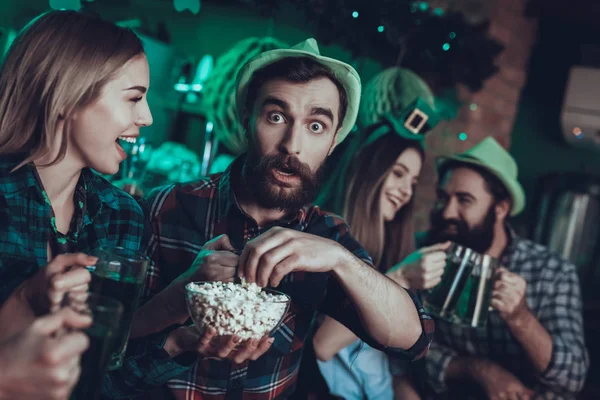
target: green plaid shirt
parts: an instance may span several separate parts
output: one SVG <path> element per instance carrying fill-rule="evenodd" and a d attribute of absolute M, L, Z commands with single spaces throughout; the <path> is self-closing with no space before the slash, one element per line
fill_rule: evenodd
<path fill-rule="evenodd" d="M 52 230 L 51 219 L 53 215 L 51 207 L 44 199 L 43 190 L 35 176 L 35 168 L 27 164 L 14 172 L 10 171 L 24 159 L 24 155 L 0 156 L 0 305 L 4 302 L 16 288 L 48 263 L 47 254 L 47 246 Z M 138 202 L 86 167 L 82 172 L 77 188 L 85 187 L 86 207 L 83 216 L 83 224 L 75 242 L 71 246 L 70 251 L 89 253 L 102 246 L 111 247 L 118 246 L 138 250 L 143 237 L 144 227 L 144 216 Z"/>

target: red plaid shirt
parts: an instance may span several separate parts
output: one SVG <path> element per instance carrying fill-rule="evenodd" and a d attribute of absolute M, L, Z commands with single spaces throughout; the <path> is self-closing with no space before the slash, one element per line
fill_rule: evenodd
<path fill-rule="evenodd" d="M 124 397 L 130 394 L 149 391 L 147 398 L 204 399 L 283 399 L 293 393 L 304 344 L 317 312 L 325 313 L 344 324 L 368 344 L 392 356 L 407 359 L 421 358 L 426 352 L 433 335 L 434 323 L 420 305 L 416 297 L 411 295 L 421 317 L 423 333 L 415 345 L 409 350 L 384 347 L 375 342 L 361 324 L 357 311 L 336 279 L 332 279 L 328 273 L 294 272 L 286 276 L 278 288 L 292 298 L 292 303 L 282 325 L 274 334 L 275 341 L 267 353 L 257 360 L 237 365 L 229 361 L 195 358 L 187 365 L 175 362 L 155 348 L 151 351 L 160 361 L 145 360 L 140 354 L 140 345 L 134 345 L 127 358 L 136 360 L 113 375 L 107 391 L 113 397 Z M 149 245 L 149 252 L 154 262 L 149 285 L 151 294 L 157 293 L 189 267 L 205 242 L 221 234 L 227 234 L 235 248 L 242 249 L 246 242 L 276 225 L 335 240 L 370 266 L 372 261 L 363 248 L 351 235 L 344 221 L 313 206 L 302 209 L 289 218 L 261 227 L 238 206 L 231 183 L 238 177 L 243 159 L 238 159 L 227 172 L 207 178 L 199 182 L 182 186 L 176 185 L 158 189 L 149 196 L 150 215 L 154 232 Z M 157 339 L 154 344 L 160 345 L 162 341 Z M 144 376 L 144 368 L 149 375 Z"/>

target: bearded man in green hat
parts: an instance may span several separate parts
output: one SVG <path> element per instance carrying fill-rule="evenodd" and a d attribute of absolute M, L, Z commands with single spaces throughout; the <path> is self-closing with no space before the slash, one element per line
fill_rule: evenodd
<path fill-rule="evenodd" d="M 518 169 L 513 157 L 492 138 L 488 137 L 466 152 L 437 160 L 438 175 L 437 200 L 431 213 L 431 228 L 423 238 L 422 245 L 451 241 L 497 258 L 502 266 L 497 271 L 491 297 L 491 310 L 484 328 L 471 328 L 436 319 L 436 339 L 425 361 L 429 388 L 438 394 L 445 393 L 444 398 L 539 399 L 573 399 L 583 387 L 589 362 L 584 342 L 581 298 L 577 273 L 574 265 L 552 253 L 545 247 L 518 236 L 510 226 L 508 219 L 522 211 L 525 205 L 525 194 L 517 179 Z M 439 280 L 446 263 L 434 268 L 422 268 L 422 259 L 404 267 L 403 274 L 408 281 Z"/>
<path fill-rule="evenodd" d="M 350 65 L 320 55 L 316 42 L 310 39 L 292 48 L 267 51 L 249 61 L 238 73 L 236 97 L 238 117 L 246 132 L 249 152 L 237 158 L 226 172 L 189 184 L 157 188 L 147 199 L 149 214 L 154 230 L 148 249 L 154 264 L 148 290 L 155 296 L 137 311 L 132 332 L 131 349 L 123 370 L 112 375 L 105 385 L 105 392 L 115 398 L 151 390 L 153 398 L 193 399 L 284 399 L 293 393 L 304 342 L 317 311 L 327 314 L 345 325 L 371 346 L 399 358 L 414 359 L 425 355 L 432 337 L 433 323 L 412 294 L 374 269 L 370 258 L 360 244 L 352 238 L 344 221 L 311 205 L 325 160 L 355 124 L 360 98 L 360 78 Z M 271 286 L 291 297 L 291 307 L 273 336 L 243 341 L 236 335 L 215 341 L 215 329 L 208 329 L 201 337 L 195 327 L 185 323 L 189 317 L 185 306 L 184 287 L 190 281 L 233 281 L 237 276 L 263 287 Z M 141 375 L 139 366 L 154 365 L 151 376 Z"/>

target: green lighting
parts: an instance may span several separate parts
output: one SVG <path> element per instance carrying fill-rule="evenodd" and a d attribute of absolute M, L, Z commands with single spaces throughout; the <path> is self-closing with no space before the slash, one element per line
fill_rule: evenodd
<path fill-rule="evenodd" d="M 476 111 L 478 107 L 476 103 L 471 103 L 470 106 L 470 110 L 472 111 Z"/>
<path fill-rule="evenodd" d="M 381 26 L 378 26 L 377 31 L 381 33 L 384 32 L 384 28 L 385 29 L 383 25 L 379 25 Z"/>
<path fill-rule="evenodd" d="M 441 8 L 435 8 L 433 12 L 434 15 L 441 16 L 444 14 L 444 10 Z"/>
<path fill-rule="evenodd" d="M 468 137 L 468 135 L 464 132 L 460 132 L 458 136 L 459 140 L 464 141 L 466 141 Z"/>
<path fill-rule="evenodd" d="M 455 39 L 456 37 L 456 33 L 454 32 L 450 32 L 449 34 L 449 38 L 451 39 Z"/>
<path fill-rule="evenodd" d="M 442 48 L 444 51 L 448 51 L 450 48 L 450 44 L 448 43 L 444 43 L 442 47 Z"/>
<path fill-rule="evenodd" d="M 427 2 L 423 1 L 422 1 L 419 6 L 421 11 L 427 11 L 429 7 Z"/>
<path fill-rule="evenodd" d="M 358 11 L 353 11 L 352 13 L 352 17 L 354 18 L 358 18 L 359 16 L 359 15 Z"/>

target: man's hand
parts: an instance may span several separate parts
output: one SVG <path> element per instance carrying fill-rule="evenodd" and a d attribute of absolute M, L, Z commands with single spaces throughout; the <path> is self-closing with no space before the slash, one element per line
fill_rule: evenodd
<path fill-rule="evenodd" d="M 188 270 L 177 278 L 166 288 L 135 312 L 130 337 L 135 338 L 157 332 L 173 324 L 183 324 L 189 317 L 185 299 L 185 287 L 189 282 L 200 281 L 230 281 L 234 279 L 239 258 L 231 244 L 227 235 L 220 235 L 205 244 Z"/>
<path fill-rule="evenodd" d="M 534 394 L 534 391 L 525 386 L 517 377 L 498 365 L 488 360 L 473 360 L 470 367 L 472 376 L 483 388 L 486 392 L 490 400 L 530 400 Z"/>
<path fill-rule="evenodd" d="M 440 282 L 443 275 L 446 264 L 446 250 L 450 245 L 450 241 L 432 246 L 422 248 L 409 255 L 404 261 L 390 269 L 387 273 L 387 275 L 401 285 L 412 290 L 426 290 L 434 287 Z"/>
<path fill-rule="evenodd" d="M 505 322 L 510 323 L 516 322 L 528 312 L 528 308 L 526 302 L 526 288 L 527 284 L 524 278 L 519 275 L 512 273 L 504 268 L 499 268 L 496 274 L 497 278 L 492 293 L 491 306 L 498 311 L 499 315 Z"/>
<path fill-rule="evenodd" d="M 65 330 L 77 330 L 85 328 L 91 324 L 91 317 L 79 314 L 68 308 L 53 314 L 39 318 L 25 330 L 13 336 L 5 342 L 0 343 L 0 399 L 40 399 L 65 400 L 69 398 L 70 394 L 80 375 L 80 359 L 83 352 L 87 349 L 89 341 L 86 335 L 81 332 L 64 333 Z"/>
<path fill-rule="evenodd" d="M 31 278 L 26 281 L 16 290 L 20 292 L 20 297 L 25 300 L 35 315 L 40 316 L 59 309 L 64 296 L 68 292 L 79 291 L 86 292 L 91 279 L 91 275 L 85 267 L 96 263 L 97 258 L 81 253 L 75 253 L 71 254 L 63 254 L 56 257 L 45 267 L 40 270 Z"/>
<path fill-rule="evenodd" d="M 340 245 L 334 241 L 310 234 L 280 227 L 275 227 L 247 243 L 240 258 L 238 274 L 249 282 L 254 282 L 263 287 L 270 285 L 276 288 L 286 275 L 294 271 L 327 272 L 336 268 L 346 253 L 350 254 Z"/>
<path fill-rule="evenodd" d="M 201 336 L 195 326 L 185 326 L 177 329 L 170 334 L 164 346 L 165 350 L 173 357 L 188 351 L 196 351 L 202 358 L 213 358 L 230 360 L 238 364 L 242 363 L 248 360 L 256 360 L 266 352 L 271 346 L 274 340 L 266 336 L 261 339 L 251 339 L 243 341 L 237 336 L 228 335 L 224 336 L 216 336 L 216 329 L 210 328 Z"/>
<path fill-rule="evenodd" d="M 228 282 L 234 280 L 239 259 L 227 235 L 220 235 L 207 242 L 203 247 L 190 267 L 181 277 L 185 284 L 195 281 L 217 281 Z"/>

